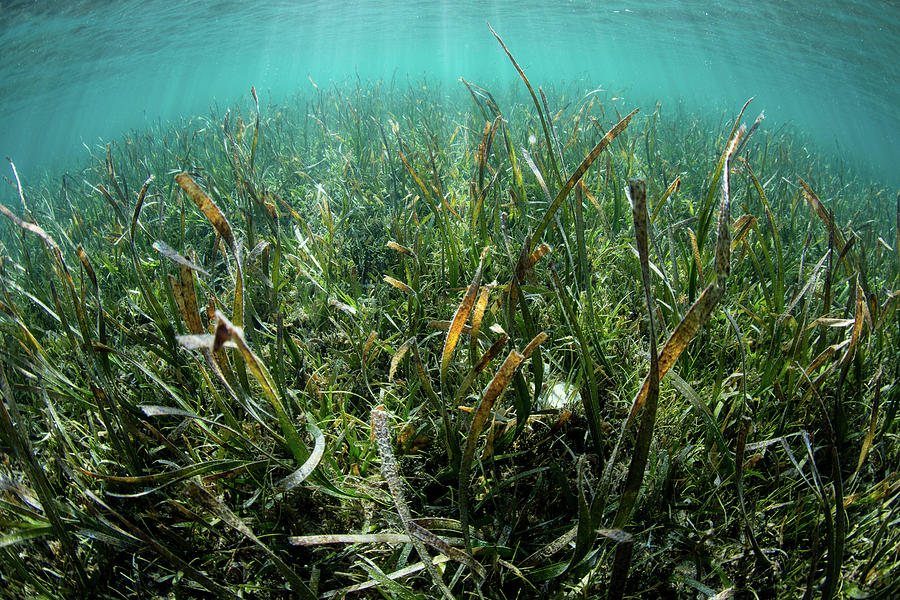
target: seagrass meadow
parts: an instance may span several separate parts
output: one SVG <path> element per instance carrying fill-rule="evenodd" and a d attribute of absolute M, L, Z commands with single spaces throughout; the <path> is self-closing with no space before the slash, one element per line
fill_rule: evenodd
<path fill-rule="evenodd" d="M 531 81 L 507 50 L 514 86 L 462 80 L 452 88 L 415 78 L 311 84 L 284 102 L 262 101 L 254 88 L 238 104 L 91 145 L 83 168 L 33 182 L 19 177 L 12 160 L 6 178 L 15 200 L 0 206 L 0 596 L 8 598 L 897 598 L 900 594 L 900 496 L 898 422 L 900 355 L 900 196 L 805 145 L 800 132 L 768 124 L 752 100 L 712 115 L 633 106 L 608 91 L 579 82 Z"/>

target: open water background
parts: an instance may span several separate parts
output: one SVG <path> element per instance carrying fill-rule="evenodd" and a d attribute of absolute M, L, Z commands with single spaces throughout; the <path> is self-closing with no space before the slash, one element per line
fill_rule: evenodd
<path fill-rule="evenodd" d="M 26 179 L 45 169 L 59 173 L 87 161 L 84 145 L 113 140 L 124 131 L 144 128 L 153 122 L 205 114 L 211 104 L 230 105 L 255 85 L 263 100 L 281 101 L 297 90 L 354 77 L 403 81 L 423 78 L 452 90 L 460 77 L 495 90 L 519 79 L 485 22 L 490 21 L 536 86 L 579 80 L 617 92 L 629 106 L 662 102 L 664 119 L 679 113 L 671 108 L 734 114 L 748 97 L 756 96 L 745 117 L 750 121 L 764 108 L 769 129 L 787 123 L 802 132 L 811 154 L 839 156 L 845 164 L 888 186 L 900 185 L 900 3 L 896 0 L 658 1 L 472 1 L 246 1 L 174 2 L 161 0 L 0 2 L 0 156 L 10 156 Z"/>

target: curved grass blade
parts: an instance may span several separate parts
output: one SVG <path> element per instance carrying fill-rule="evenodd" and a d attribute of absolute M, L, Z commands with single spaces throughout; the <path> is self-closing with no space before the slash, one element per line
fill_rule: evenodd
<path fill-rule="evenodd" d="M 36 235 L 49 246 L 54 255 L 61 252 L 57 243 L 47 234 L 45 230 L 36 224 L 27 222 L 22 220 L 4 205 L 0 202 L 0 213 L 4 214 L 7 218 L 17 226 Z"/>
<path fill-rule="evenodd" d="M 495 281 L 482 287 L 480 294 L 476 303 L 472 314 L 469 353 L 470 358 L 474 361 L 478 346 L 478 337 L 483 319 L 490 295 L 497 282 Z"/>
<path fill-rule="evenodd" d="M 187 173 L 181 173 L 175 176 L 176 181 L 208 219 L 222 238 L 228 245 L 234 256 L 235 262 L 235 278 L 234 305 L 232 315 L 233 322 L 239 327 L 243 327 L 244 308 L 243 301 L 244 285 L 240 254 L 233 231 L 228 221 L 222 212 L 212 199 L 201 189 Z M 239 375 L 243 370 L 243 363 L 238 363 Z"/>
<path fill-rule="evenodd" d="M 389 383 L 393 380 L 396 370 L 400 362 L 413 344 L 415 344 L 415 338 L 409 338 L 401 344 L 401 345 L 392 357 L 390 364 L 388 378 Z"/>
<path fill-rule="evenodd" d="M 222 212 L 212 199 L 199 187 L 189 174 L 185 173 L 181 173 L 175 176 L 176 181 L 206 217 L 225 241 L 231 250 L 235 252 L 235 238 L 231 227 L 228 221 Z"/>
<path fill-rule="evenodd" d="M 674 364 L 677 359 L 711 314 L 713 309 L 723 294 L 723 290 L 714 283 L 708 286 L 688 311 L 682 320 L 670 336 L 659 355 L 659 377 L 662 378 Z M 626 424 L 626 428 L 644 405 L 647 397 L 649 386 L 649 373 L 632 405 Z"/>
<path fill-rule="evenodd" d="M 822 222 L 829 234 L 834 236 L 835 246 L 839 254 L 843 254 L 844 248 L 846 242 L 844 237 L 840 230 L 835 223 L 832 214 L 828 211 L 815 193 L 811 188 L 802 178 L 797 178 L 803 190 L 803 195 L 810 207 Z"/>
<path fill-rule="evenodd" d="M 387 283 L 406 294 L 413 299 L 417 298 L 415 291 L 407 284 L 387 275 L 383 275 L 383 280 Z"/>
<path fill-rule="evenodd" d="M 680 376 L 677 371 L 670 371 L 668 376 L 672 384 L 692 406 L 703 422 L 706 432 L 715 442 L 721 456 L 726 465 L 726 472 L 733 472 L 733 460 L 726 442 L 712 412 L 709 407 L 700 397 L 697 391 Z"/>
<path fill-rule="evenodd" d="M 879 365 L 877 372 L 873 377 L 871 385 L 874 389 L 874 397 L 872 403 L 869 427 L 866 435 L 861 446 L 859 458 L 855 469 L 849 480 L 850 484 L 856 482 L 859 473 L 871 447 L 876 431 L 881 401 L 881 389 L 880 382 L 883 370 L 883 365 Z"/>
<path fill-rule="evenodd" d="M 724 155 L 724 165 L 722 177 L 722 198 L 719 210 L 717 241 L 715 249 L 715 267 L 717 280 L 721 282 L 730 274 L 730 252 L 731 248 L 730 239 L 730 203 L 731 199 L 730 190 L 730 159 L 746 128 L 742 125 L 739 130 L 734 134 Z"/>
<path fill-rule="evenodd" d="M 416 255 L 413 250 L 396 242 L 392 241 L 388 241 L 386 244 L 386 247 L 417 260 L 418 260 Z"/>
<path fill-rule="evenodd" d="M 104 481 L 135 485 L 166 485 L 187 479 L 195 476 L 228 471 L 247 466 L 264 464 L 260 461 L 252 461 L 237 459 L 219 459 L 191 465 L 160 473 L 140 476 L 116 476 L 93 472 L 78 466 L 77 470 L 83 474 Z M 178 414 L 174 411 L 167 414 Z"/>
<path fill-rule="evenodd" d="M 6 159 L 9 163 L 15 179 L 16 184 L 16 188 L 24 213 L 31 216 L 31 212 L 28 208 L 23 190 L 17 169 L 15 165 L 11 159 L 7 155 Z"/>
<path fill-rule="evenodd" d="M 322 593 L 319 598 L 323 600 L 331 597 L 345 598 L 348 594 L 376 587 L 381 582 L 374 578 L 362 583 L 352 585 Z M 414 574 L 426 568 L 426 564 L 421 561 L 389 573 L 384 576 L 390 580 L 397 580 Z M 433 562 L 434 565 L 441 565 L 451 560 L 445 556 L 436 556 Z"/>
<path fill-rule="evenodd" d="M 291 474 L 275 484 L 275 488 L 282 491 L 289 491 L 304 481 L 314 470 L 324 455 L 325 445 L 324 435 L 308 416 L 307 429 L 314 439 L 314 448 L 306 462 L 301 467 Z"/>
<path fill-rule="evenodd" d="M 578 524 L 528 556 L 520 563 L 520 567 L 525 568 L 533 567 L 565 549 L 576 539 L 578 531 Z M 567 566 L 569 565 L 565 565 L 563 571 Z"/>
<path fill-rule="evenodd" d="M 543 176 L 529 153 L 525 148 L 521 148 L 523 157 L 533 173 L 544 194 L 548 207 L 552 205 L 552 197 L 548 187 Z"/>
<path fill-rule="evenodd" d="M 108 342 L 106 334 L 106 322 L 103 316 L 103 307 L 100 289 L 96 274 L 88 257 L 82 246 L 79 245 L 76 252 L 81 263 L 91 282 L 94 292 L 95 300 L 97 304 L 97 313 L 96 320 L 99 342 L 104 346 L 108 347 Z M 108 358 L 105 353 L 100 353 L 96 355 L 107 374 L 109 374 L 109 363 Z M 86 306 L 83 306 L 83 312 L 87 311 Z"/>
<path fill-rule="evenodd" d="M 96 186 L 92 186 L 94 190 L 100 193 L 108 202 L 112 207 L 116 216 L 116 222 L 122 228 L 126 222 L 125 216 L 119 204 L 102 184 L 97 184 Z"/>
<path fill-rule="evenodd" d="M 431 547 L 446 556 L 466 566 L 482 579 L 486 578 L 487 573 L 484 567 L 473 558 L 470 554 L 452 546 L 445 540 L 420 525 L 414 521 L 410 522 L 412 534 Z"/>
<path fill-rule="evenodd" d="M 661 209 L 665 204 L 669 197 L 677 193 L 680 187 L 681 177 L 679 174 L 669 186 L 656 204 L 650 217 L 650 222 L 653 223 Z"/>
<path fill-rule="evenodd" d="M 134 246 L 135 234 L 136 229 L 140 224 L 138 220 L 140 214 L 150 185 L 156 176 L 152 175 L 146 179 L 139 192 L 135 207 L 132 216 L 131 225 L 129 230 L 132 247 Z"/>
<path fill-rule="evenodd" d="M 712 176 L 710 188 L 698 214 L 698 225 L 697 236 L 699 244 L 702 246 L 705 240 L 713 208 L 713 202 L 718 188 L 717 184 L 722 177 L 727 177 L 728 173 L 725 169 L 726 155 L 729 149 L 733 152 L 735 147 L 732 143 L 738 130 L 741 125 L 741 118 L 749 103 L 755 98 L 751 97 L 745 102 L 736 118 L 729 136 L 729 142 L 725 150 L 719 160 Z"/>

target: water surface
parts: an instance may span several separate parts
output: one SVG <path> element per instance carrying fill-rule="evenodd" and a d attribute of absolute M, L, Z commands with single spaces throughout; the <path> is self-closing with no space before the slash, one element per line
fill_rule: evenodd
<path fill-rule="evenodd" d="M 204 114 L 211 104 L 230 105 L 255 85 L 264 100 L 280 100 L 296 90 L 348 79 L 424 79 L 453 88 L 459 77 L 485 85 L 516 82 L 517 76 L 487 27 L 487 21 L 500 33 L 534 83 L 548 85 L 583 79 L 586 85 L 616 90 L 631 104 L 663 103 L 664 111 L 679 104 L 692 111 L 735 112 L 748 97 L 755 96 L 751 117 L 765 109 L 769 128 L 789 122 L 809 138 L 811 154 L 833 153 L 887 185 L 900 185 L 898 138 L 900 134 L 900 3 L 892 1 L 782 1 L 745 3 L 684 1 L 554 2 L 390 2 L 370 0 L 355 2 L 181 2 L 124 0 L 115 2 L 3 2 L 0 39 L 0 154 L 10 156 L 25 175 L 44 169 L 62 170 L 87 160 L 83 144 L 92 145 L 156 121 Z"/>

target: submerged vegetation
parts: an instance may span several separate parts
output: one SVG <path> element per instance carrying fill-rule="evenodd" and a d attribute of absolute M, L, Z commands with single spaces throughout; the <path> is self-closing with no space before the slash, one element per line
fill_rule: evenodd
<path fill-rule="evenodd" d="M 513 60 L 521 81 L 503 96 L 463 80 L 452 94 L 419 82 L 315 86 L 282 104 L 261 105 L 253 89 L 245 106 L 127 136 L 95 152 L 85 170 L 30 188 L 12 169 L 16 201 L 0 207 L 5 223 L 0 230 L 0 578 L 6 597 L 165 597 L 616 598 L 895 597 L 900 593 L 898 378 L 900 367 L 900 199 L 808 154 L 793 137 L 738 114 L 715 119 L 633 110 L 602 90 L 534 88 Z"/>

